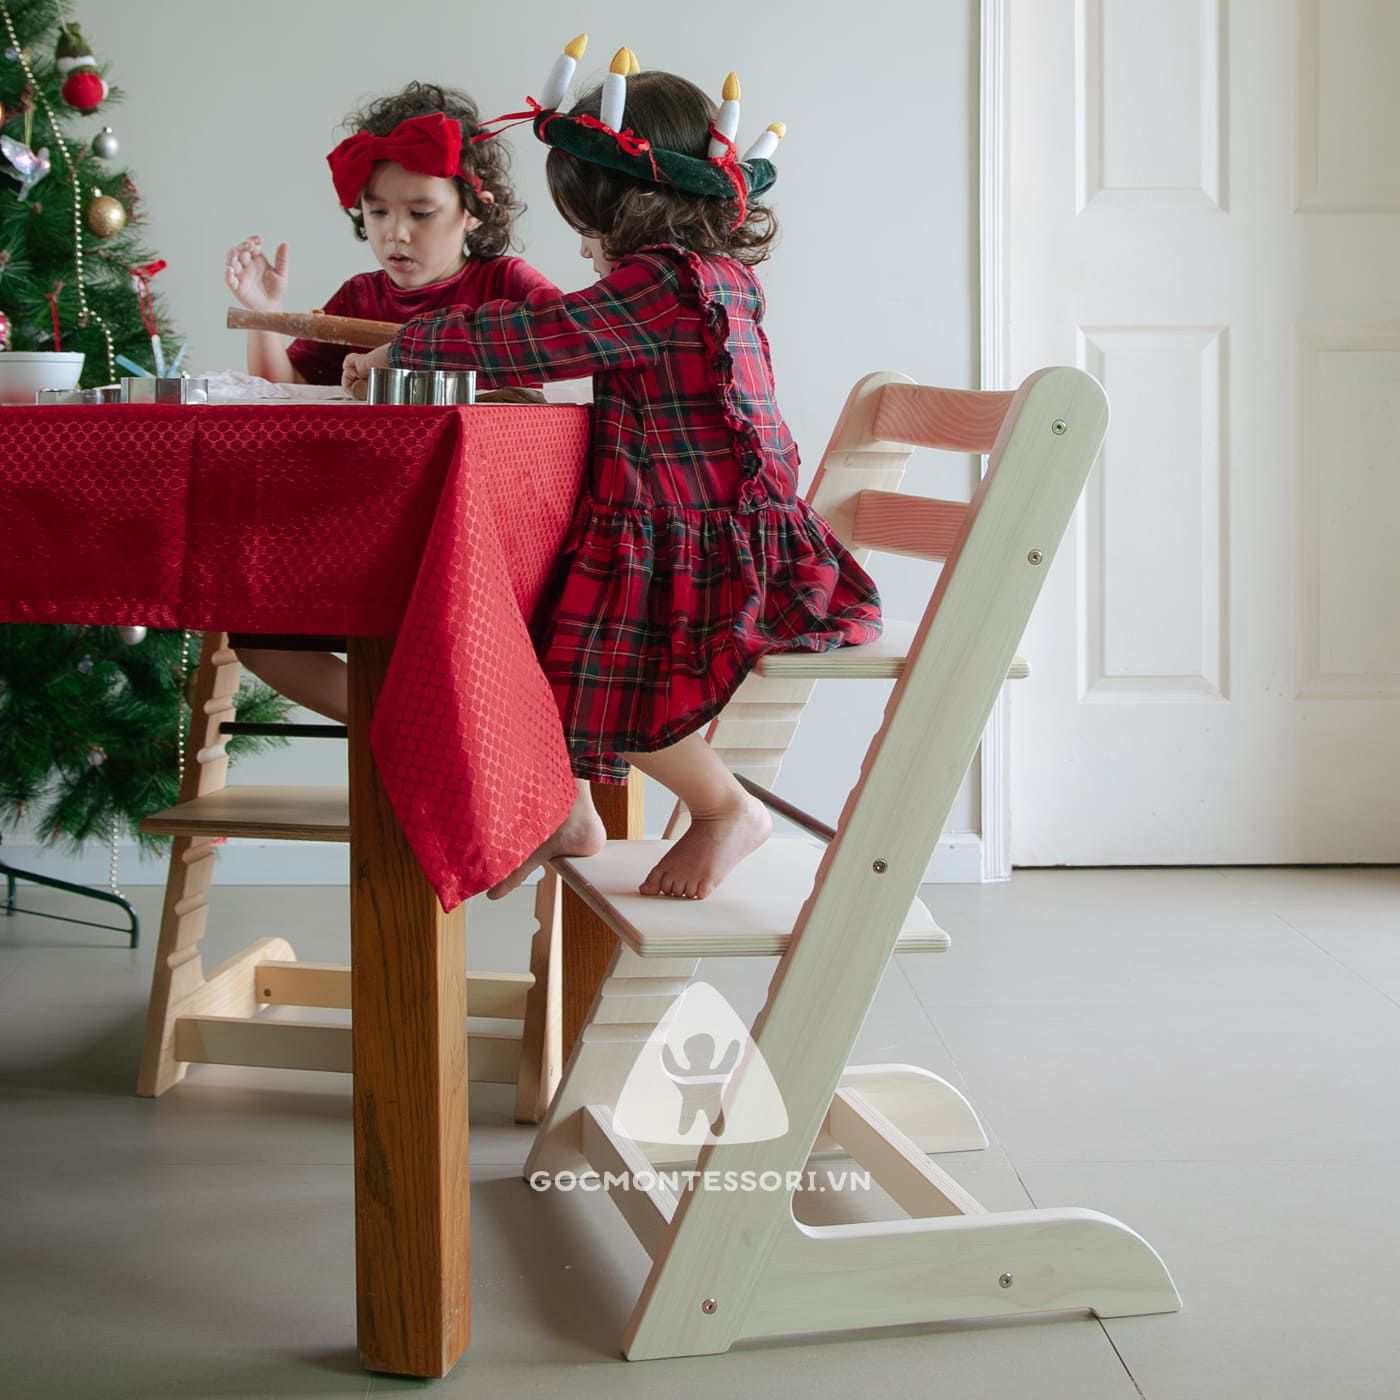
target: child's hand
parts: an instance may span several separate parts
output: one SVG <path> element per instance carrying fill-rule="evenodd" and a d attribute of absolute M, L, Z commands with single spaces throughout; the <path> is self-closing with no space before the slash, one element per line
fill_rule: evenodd
<path fill-rule="evenodd" d="M 261 237 L 256 235 L 245 240 L 230 250 L 226 260 L 226 283 L 238 301 L 248 309 L 262 311 L 278 311 L 282 309 L 287 283 L 288 246 L 285 242 L 278 246 L 274 262 L 269 262 L 263 251 Z"/>
<path fill-rule="evenodd" d="M 346 356 L 343 367 L 342 386 L 348 393 L 355 395 L 354 385 L 361 380 L 367 381 L 372 368 L 389 368 L 388 352 L 390 348 L 386 343 L 366 353 L 352 353 Z"/>

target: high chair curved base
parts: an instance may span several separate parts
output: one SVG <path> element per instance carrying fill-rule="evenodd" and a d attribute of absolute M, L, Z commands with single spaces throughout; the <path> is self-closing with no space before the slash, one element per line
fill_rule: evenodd
<path fill-rule="evenodd" d="M 1109 1317 L 1176 1311 L 1181 1303 L 1169 1273 L 1154 1249 L 1130 1228 L 1107 1214 L 1072 1208 L 990 1213 L 928 1154 L 976 1151 L 988 1143 L 973 1107 L 952 1084 L 910 1064 L 850 1066 L 841 1074 L 809 1156 L 800 1161 L 777 1144 L 754 1160 L 755 1181 L 766 1171 L 788 1182 L 837 1152 L 863 1170 L 910 1218 L 818 1226 L 796 1220 L 791 1185 L 777 1194 L 783 1208 L 766 1254 L 758 1244 L 737 1273 L 727 1277 L 706 1271 L 679 1283 L 666 1257 L 685 1199 L 686 1173 L 719 1169 L 713 1146 L 696 1153 L 620 1133 L 613 1118 L 640 1055 L 699 971 L 699 958 L 647 957 L 621 946 L 522 1172 L 533 1186 L 569 1174 L 596 1172 L 653 1263 L 652 1279 L 667 1275 L 684 1300 L 648 1310 L 644 1291 L 621 1349 L 629 1360 L 720 1353 L 744 1339 L 1074 1311 Z M 712 1326 L 722 1306 L 729 1316 Z"/>

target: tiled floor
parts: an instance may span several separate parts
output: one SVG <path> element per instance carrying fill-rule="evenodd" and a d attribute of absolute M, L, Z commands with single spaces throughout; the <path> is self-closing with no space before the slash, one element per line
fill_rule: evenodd
<path fill-rule="evenodd" d="M 434 1396 L 873 1396 L 904 1390 L 962 1400 L 1215 1400 L 1395 1397 L 1400 1391 L 1393 1330 L 1400 1311 L 1400 1213 L 1394 1201 L 1400 1133 L 1400 869 L 1020 872 L 1008 886 L 930 886 L 925 896 L 955 940 L 947 956 L 900 959 L 887 976 L 859 1049 L 862 1060 L 907 1060 L 946 1075 L 972 1098 L 994 1142 L 985 1154 L 949 1156 L 945 1164 L 990 1208 L 1077 1204 L 1117 1215 L 1153 1243 L 1172 1270 L 1187 1306 L 1180 1314 L 1103 1322 L 1073 1318 L 740 1347 L 724 1357 L 627 1365 L 617 1346 L 646 1261 L 618 1214 L 599 1196 L 530 1193 L 517 1174 L 528 1142 L 500 1088 L 473 1093 L 474 1344 L 448 1380 L 432 1384 L 363 1374 L 355 1365 L 349 1082 L 338 1076 L 200 1068 L 160 1101 L 133 1097 L 160 891 L 136 888 L 146 946 L 132 954 L 117 936 L 24 915 L 0 919 L 0 1393 L 11 1400 L 384 1395 L 430 1388 Z M 207 967 L 261 933 L 288 933 L 303 959 L 345 959 L 343 889 L 223 889 L 204 949 Z M 522 966 L 530 892 L 497 906 L 474 902 L 468 928 L 474 966 Z M 705 973 L 743 1014 L 756 1009 L 769 964 L 722 961 Z M 36 909 L 78 908 L 66 896 L 22 886 L 22 902 Z"/>

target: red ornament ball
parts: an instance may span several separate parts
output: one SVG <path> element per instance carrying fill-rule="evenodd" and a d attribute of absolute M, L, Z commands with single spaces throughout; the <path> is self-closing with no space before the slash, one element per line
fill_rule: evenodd
<path fill-rule="evenodd" d="M 108 85 L 98 72 L 92 69 L 72 72 L 62 85 L 61 96 L 63 101 L 85 115 L 95 112 L 108 94 Z"/>

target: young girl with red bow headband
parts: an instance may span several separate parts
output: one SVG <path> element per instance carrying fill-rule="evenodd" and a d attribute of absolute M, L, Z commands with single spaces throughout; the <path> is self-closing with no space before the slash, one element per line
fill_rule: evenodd
<path fill-rule="evenodd" d="M 416 82 L 346 120 L 355 131 L 327 156 L 338 200 L 352 221 L 356 236 L 370 244 L 381 270 L 350 278 L 322 308 L 328 314 L 399 323 L 448 306 L 470 309 L 496 299 L 517 300 L 538 289 L 555 292 L 552 282 L 523 259 L 505 255 L 520 206 L 508 179 L 508 149 L 495 138 L 473 143 L 480 117 L 473 99 L 459 91 Z M 230 639 L 245 667 L 299 704 L 345 723 L 347 707 L 346 665 L 330 652 L 267 650 L 256 636 L 236 635 Z M 276 332 L 249 332 L 248 371 L 276 382 L 338 384 L 347 347 L 307 340 L 286 343 Z M 271 262 L 256 235 L 229 251 L 226 281 L 237 301 L 254 310 L 282 310 L 288 279 L 288 248 L 282 243 Z M 480 376 L 480 388 L 491 388 L 489 376 Z"/>
<path fill-rule="evenodd" d="M 352 222 L 357 237 L 369 243 L 381 269 L 346 281 L 321 308 L 328 314 L 401 323 L 423 313 L 450 306 L 471 308 L 494 299 L 518 300 L 537 288 L 553 289 L 553 284 L 523 259 L 505 255 L 520 206 L 509 181 L 507 148 L 495 139 L 472 143 L 480 122 L 476 103 L 464 92 L 416 82 L 347 119 L 354 132 L 327 156 L 336 195 Z M 276 382 L 339 383 L 345 348 L 301 339 L 288 345 L 275 332 L 249 332 L 248 370 Z M 256 234 L 230 250 L 226 260 L 226 282 L 236 299 L 251 310 L 281 311 L 288 282 L 288 246 L 281 243 L 270 260 Z"/>

